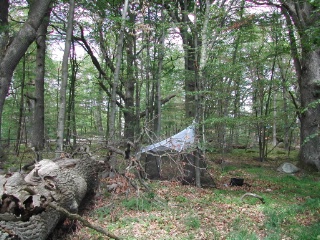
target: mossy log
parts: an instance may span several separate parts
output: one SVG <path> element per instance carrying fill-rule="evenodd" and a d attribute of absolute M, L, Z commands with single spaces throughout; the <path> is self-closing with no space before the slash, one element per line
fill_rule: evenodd
<path fill-rule="evenodd" d="M 0 193 L 1 197 L 0 216 L 0 239 L 45 240 L 53 231 L 58 223 L 65 217 L 64 214 L 51 207 L 51 203 L 62 207 L 70 212 L 76 213 L 80 204 L 86 194 L 93 190 L 97 182 L 98 162 L 89 157 L 81 159 L 45 160 L 36 163 L 34 169 L 28 174 L 17 172 L 9 176 L 0 176 Z"/>

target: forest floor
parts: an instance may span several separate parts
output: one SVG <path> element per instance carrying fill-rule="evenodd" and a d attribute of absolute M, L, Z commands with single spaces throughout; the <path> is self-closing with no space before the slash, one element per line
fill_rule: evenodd
<path fill-rule="evenodd" d="M 286 160 L 295 163 L 292 159 L 277 156 L 262 163 L 257 161 L 255 156 L 238 152 L 240 154 L 225 155 L 223 166 L 214 162 L 222 156 L 212 155 L 208 156 L 211 160 L 208 169 L 214 178 L 216 187 L 212 188 L 199 188 L 173 181 L 149 181 L 148 185 L 151 191 L 137 190 L 133 188 L 128 184 L 123 184 L 123 188 L 111 193 L 102 188 L 92 200 L 85 205 L 82 215 L 88 221 L 123 239 L 154 239 L 158 240 L 181 239 L 266 239 L 304 239 L 309 240 L 320 239 L 320 175 L 316 173 L 309 173 L 301 171 L 295 174 L 287 174 L 281 173 L 276 170 L 280 163 Z M 53 235 L 51 239 L 72 240 L 92 239 L 109 239 L 89 228 L 84 227 L 82 223 L 73 221 L 67 219 Z M 246 184 L 242 186 L 230 186 L 229 182 L 232 177 L 243 178 Z M 241 197 L 248 192 L 262 196 L 264 203 L 258 198 L 250 196 Z"/>

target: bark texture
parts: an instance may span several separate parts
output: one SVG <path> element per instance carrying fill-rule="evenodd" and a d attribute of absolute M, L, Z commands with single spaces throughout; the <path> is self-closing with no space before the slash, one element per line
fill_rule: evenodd
<path fill-rule="evenodd" d="M 44 121 L 45 116 L 44 105 L 44 93 L 45 89 L 44 85 L 45 79 L 45 66 L 46 44 L 46 40 L 47 30 L 49 23 L 50 15 L 51 11 L 48 11 L 42 23 L 38 29 L 36 43 L 37 47 L 37 51 L 36 62 L 37 62 L 35 84 L 34 102 L 33 117 L 33 127 L 31 137 L 32 146 L 34 147 L 36 152 L 43 150 L 44 144 L 44 128 L 45 130 Z M 40 155 L 38 160 L 42 159 Z"/>
<path fill-rule="evenodd" d="M 62 213 L 52 208 L 48 205 L 54 204 L 62 207 L 71 212 L 77 212 L 79 205 L 87 193 L 94 189 L 97 182 L 97 171 L 98 163 L 93 159 L 87 157 L 82 159 L 67 159 L 54 161 L 52 160 L 43 160 L 36 164 L 34 169 L 27 175 L 18 172 L 9 177 L 1 176 L 0 181 L 2 188 L 0 188 L 1 199 L 0 216 L 0 239 L 11 239 L 36 240 L 46 239 L 64 217 Z"/>
<path fill-rule="evenodd" d="M 306 57 L 302 63 L 304 64 L 304 69 L 301 78 L 300 90 L 301 94 L 300 98 L 301 100 L 302 113 L 300 118 L 301 124 L 301 142 L 300 163 L 302 166 L 320 171 L 320 138 L 319 134 L 320 128 L 320 83 L 319 81 L 320 77 L 320 73 L 319 69 L 320 65 L 320 49 L 316 50 L 308 53 Z"/>
<path fill-rule="evenodd" d="M 63 144 L 65 128 L 66 105 L 66 95 L 68 82 L 69 70 L 68 71 L 69 63 L 69 57 L 73 32 L 74 11 L 75 9 L 75 2 L 74 0 L 70 0 L 69 7 L 69 11 L 68 22 L 66 32 L 65 48 L 64 50 L 62 66 L 62 77 L 60 89 L 59 102 L 58 126 L 57 129 L 57 156 L 59 156 L 63 150 Z"/>
<path fill-rule="evenodd" d="M 18 33 L 9 42 L 9 37 L 7 28 L 7 24 L 8 18 L 7 17 L 9 6 L 9 2 L 0 0 L 0 5 L 1 8 L 0 13 L 0 25 L 1 29 L 0 34 L 0 100 L 0 129 L 2 124 L 1 122 L 4 103 L 7 96 L 13 73 L 17 65 L 27 50 L 29 46 L 35 39 L 37 35 L 37 31 L 42 22 L 42 21 L 50 6 L 51 0 L 34 1 L 30 4 L 28 18 L 26 22 L 22 26 Z"/>
<path fill-rule="evenodd" d="M 280 1 L 282 10 L 286 18 L 289 31 L 289 35 L 292 55 L 299 85 L 301 110 L 299 116 L 301 124 L 300 135 L 301 140 L 300 165 L 303 167 L 320 171 L 320 85 L 320 44 L 318 38 L 318 31 L 320 24 L 320 7 L 318 4 L 307 1 L 298 1 L 288 0 L 286 1 Z M 292 27 L 295 26 L 299 36 L 299 41 L 296 41 Z M 300 49 L 298 52 L 298 42 L 300 42 Z"/>

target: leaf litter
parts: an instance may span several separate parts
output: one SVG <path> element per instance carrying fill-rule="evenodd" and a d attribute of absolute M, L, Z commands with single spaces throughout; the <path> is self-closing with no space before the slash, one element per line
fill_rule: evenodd
<path fill-rule="evenodd" d="M 104 189 L 92 199 L 91 203 L 83 212 L 83 216 L 89 221 L 104 228 L 123 239 L 153 239 L 157 240 L 176 239 L 233 239 L 229 236 L 239 235 L 246 231 L 256 237 L 255 239 L 265 239 L 269 233 L 266 224 L 267 219 L 264 209 L 264 205 L 257 199 L 240 200 L 241 195 L 249 191 L 264 195 L 268 199 L 277 201 L 277 192 L 282 189 L 280 185 L 266 179 L 260 179 L 242 169 L 225 173 L 212 171 L 215 177 L 216 188 L 197 188 L 193 186 L 184 185 L 176 181 L 149 181 L 148 183 L 152 188 L 155 195 L 164 204 L 161 204 L 153 198 L 142 197 L 144 192 L 133 188 L 124 178 L 112 179 L 102 179 L 106 182 L 119 183 L 119 188 L 105 194 L 101 193 Z M 107 239 L 92 230 L 82 227 L 80 223 L 73 223 L 77 226 L 72 232 L 60 238 L 62 240 L 91 239 Z M 295 216 L 298 222 L 306 226 L 318 220 L 316 213 L 312 212 Z M 241 176 L 245 178 L 248 185 L 231 187 L 227 184 L 232 176 Z M 128 208 L 123 202 L 136 201 L 138 203 Z M 139 208 L 139 204 L 143 205 L 144 201 L 152 206 L 147 209 Z M 108 208 L 105 215 L 99 215 L 103 208 Z M 302 197 L 297 197 L 296 202 L 305 202 Z M 283 233 L 282 239 L 290 239 Z M 273 206 L 277 206 L 275 202 Z"/>

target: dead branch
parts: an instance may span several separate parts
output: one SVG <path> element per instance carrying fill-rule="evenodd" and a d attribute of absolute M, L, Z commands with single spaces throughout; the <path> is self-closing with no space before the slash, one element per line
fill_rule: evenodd
<path fill-rule="evenodd" d="M 108 144 L 107 149 L 110 151 L 116 153 L 123 156 L 124 158 L 125 156 L 125 152 L 113 146 L 109 145 Z"/>
<path fill-rule="evenodd" d="M 243 198 L 247 196 L 255 197 L 256 198 L 260 199 L 263 204 L 265 203 L 264 198 L 259 195 L 252 193 L 246 192 L 248 193 L 246 193 L 243 195 L 242 196 L 240 199 L 242 202 L 243 200 Z"/>
<path fill-rule="evenodd" d="M 83 225 L 92 229 L 107 236 L 112 239 L 120 240 L 121 238 L 118 237 L 113 234 L 106 231 L 102 228 L 99 226 L 94 225 L 92 224 L 88 221 L 77 214 L 71 213 L 65 209 L 51 202 L 52 203 L 48 203 L 48 207 L 49 206 L 65 215 L 67 217 L 73 220 L 81 221 L 79 222 L 83 223 Z"/>

